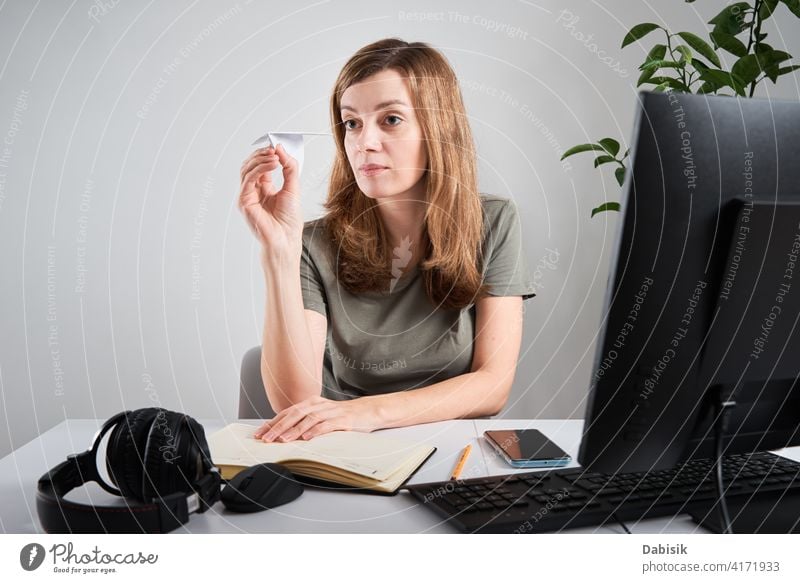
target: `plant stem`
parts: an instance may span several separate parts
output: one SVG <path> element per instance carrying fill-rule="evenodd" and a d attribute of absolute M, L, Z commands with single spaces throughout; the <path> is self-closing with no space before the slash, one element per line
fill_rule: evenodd
<path fill-rule="evenodd" d="M 762 20 L 760 16 L 760 6 L 763 0 L 755 0 L 753 19 L 751 22 L 751 40 L 755 41 L 754 49 L 754 53 L 758 54 L 758 48 L 760 44 L 759 36 L 761 30 Z M 749 97 L 753 97 L 756 86 L 758 82 L 758 79 L 754 79 L 750 86 Z M 748 51 L 749 53 L 749 46 Z"/>
<path fill-rule="evenodd" d="M 670 56 L 670 60 L 677 62 L 679 60 L 675 58 L 673 49 L 671 43 L 671 38 L 672 34 L 671 34 L 665 29 L 665 33 L 667 37 L 667 45 L 669 52 Z M 681 70 L 681 80 L 684 85 L 688 87 L 686 82 L 685 69 L 685 63 L 684 66 Z"/>
<path fill-rule="evenodd" d="M 754 41 L 753 30 L 754 32 L 754 26 L 758 17 L 758 13 L 760 8 L 761 0 L 755 0 L 753 11 L 753 17 L 749 24 L 748 38 L 747 53 L 749 53 Z"/>

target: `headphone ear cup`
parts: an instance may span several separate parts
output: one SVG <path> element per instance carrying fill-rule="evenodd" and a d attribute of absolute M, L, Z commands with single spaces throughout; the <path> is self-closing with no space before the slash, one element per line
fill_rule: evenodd
<path fill-rule="evenodd" d="M 208 444 L 203 426 L 197 422 L 194 418 L 187 416 L 187 422 L 191 432 L 189 442 L 192 454 L 200 455 L 200 474 L 205 473 L 214 467 L 210 452 L 210 448 Z"/>
<path fill-rule="evenodd" d="M 107 454 L 107 465 L 109 472 L 123 496 L 142 500 L 141 486 L 144 469 L 144 458 L 147 439 L 151 424 L 160 410 L 156 408 L 142 408 L 127 414 L 115 429 L 109 443 Z"/>
<path fill-rule="evenodd" d="M 166 496 L 181 491 L 186 492 L 191 490 L 195 475 L 194 466 L 188 458 L 181 453 L 181 444 L 187 436 L 186 418 L 185 414 L 160 409 L 150 426 L 145 449 L 144 468 L 141 485 L 143 500 L 147 501 L 153 498 Z"/>

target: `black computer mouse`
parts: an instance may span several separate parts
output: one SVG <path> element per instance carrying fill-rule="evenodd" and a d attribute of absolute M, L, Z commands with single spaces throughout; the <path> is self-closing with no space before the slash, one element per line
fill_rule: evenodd
<path fill-rule="evenodd" d="M 221 500 L 227 509 L 236 512 L 256 512 L 279 506 L 292 501 L 303 493 L 304 487 L 294 476 L 288 468 L 276 463 L 262 463 L 242 470 L 231 479 L 221 492 Z"/>

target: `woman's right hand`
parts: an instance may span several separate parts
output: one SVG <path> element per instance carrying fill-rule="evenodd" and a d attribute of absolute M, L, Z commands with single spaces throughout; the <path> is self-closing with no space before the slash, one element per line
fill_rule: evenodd
<path fill-rule="evenodd" d="M 298 166 L 297 161 L 287 154 L 281 143 L 275 150 L 272 146 L 257 150 L 246 159 L 241 170 L 241 186 L 239 198 L 239 206 L 254 233 L 263 245 L 263 252 L 273 257 L 289 256 L 299 258 L 302 247 L 303 222 L 300 201 L 300 190 Z M 273 184 L 271 174 L 278 166 L 282 166 L 284 182 L 280 190 Z"/>

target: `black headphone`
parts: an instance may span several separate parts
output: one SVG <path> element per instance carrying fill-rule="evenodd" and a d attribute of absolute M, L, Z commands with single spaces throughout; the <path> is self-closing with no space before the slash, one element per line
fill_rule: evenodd
<path fill-rule="evenodd" d="M 144 408 L 118 413 L 109 419 L 95 437 L 91 449 L 78 454 L 69 455 L 66 460 L 43 475 L 38 481 L 37 510 L 42 526 L 47 533 L 166 533 L 189 521 L 191 512 L 203 513 L 219 499 L 222 481 L 219 470 L 212 462 L 203 427 L 190 416 L 160 408 Z M 71 490 L 93 480 L 109 493 L 142 501 L 144 505 L 112 506 L 93 506 L 65 500 L 64 496 Z M 112 429 L 106 451 L 106 470 L 118 489 L 106 483 L 97 468 L 97 454 L 102 437 Z"/>

